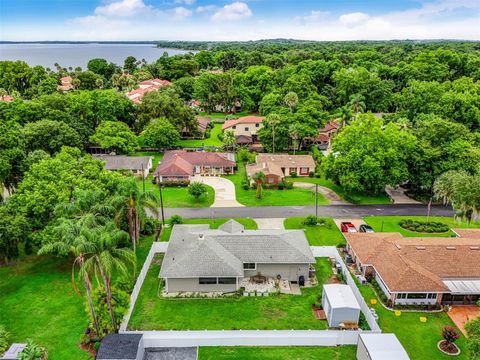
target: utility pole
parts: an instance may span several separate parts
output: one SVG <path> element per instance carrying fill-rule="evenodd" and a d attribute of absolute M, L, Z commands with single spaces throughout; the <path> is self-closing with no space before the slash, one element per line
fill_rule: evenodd
<path fill-rule="evenodd" d="M 315 184 L 315 216 L 318 217 L 318 184 Z"/>
<path fill-rule="evenodd" d="M 157 180 L 159 186 L 160 200 L 161 209 L 162 223 L 162 227 L 165 227 L 164 209 L 163 205 L 163 201 L 162 186 L 160 179 L 160 175 L 159 177 L 158 175 Z"/>
<path fill-rule="evenodd" d="M 145 193 L 145 182 L 144 167 L 142 163 L 141 167 L 142 175 L 142 185 L 143 193 Z"/>

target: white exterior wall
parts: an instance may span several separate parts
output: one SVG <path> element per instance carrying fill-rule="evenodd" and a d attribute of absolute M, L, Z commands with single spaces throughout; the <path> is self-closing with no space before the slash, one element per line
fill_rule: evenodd
<path fill-rule="evenodd" d="M 239 282 L 237 278 L 237 284 L 199 284 L 199 278 L 167 278 L 165 287 L 166 291 L 170 293 L 175 292 L 231 292 L 236 291 Z"/>
<path fill-rule="evenodd" d="M 437 300 L 437 299 L 440 295 L 441 294 L 437 294 L 437 298 L 433 299 L 399 299 L 395 298 L 395 304 L 404 305 L 417 305 L 421 304 L 432 305 L 436 304 Z"/>
<path fill-rule="evenodd" d="M 140 340 L 137 352 L 137 355 L 136 360 L 142 360 L 144 359 L 144 355 L 145 349 L 143 337 Z"/>
<path fill-rule="evenodd" d="M 264 127 L 262 122 L 258 123 L 258 128 L 255 123 L 248 123 L 242 124 L 242 123 L 235 125 L 236 127 L 234 130 L 232 126 L 224 131 L 233 131 L 236 137 L 237 136 L 243 135 L 247 136 L 256 135 L 258 130 Z M 244 129 L 246 128 L 250 129 L 247 131 Z"/>
<path fill-rule="evenodd" d="M 384 293 L 389 299 L 391 298 L 391 294 L 390 293 L 384 284 L 383 280 L 382 280 L 378 274 L 376 274 L 375 277 L 375 279 Z"/>
<path fill-rule="evenodd" d="M 329 314 L 327 318 L 330 327 L 338 327 L 341 323 L 348 322 L 354 322 L 358 323 L 359 319 L 360 311 L 359 309 L 345 308 L 331 308 Z"/>
<path fill-rule="evenodd" d="M 372 360 L 360 336 L 359 337 L 357 349 L 356 358 L 358 360 Z"/>
<path fill-rule="evenodd" d="M 282 279 L 286 279 L 290 281 L 298 281 L 299 276 L 304 276 L 305 280 L 308 280 L 309 264 L 257 264 L 257 270 L 244 270 L 245 277 L 248 277 L 256 275 L 259 273 L 264 276 L 276 278 L 279 273 Z"/>

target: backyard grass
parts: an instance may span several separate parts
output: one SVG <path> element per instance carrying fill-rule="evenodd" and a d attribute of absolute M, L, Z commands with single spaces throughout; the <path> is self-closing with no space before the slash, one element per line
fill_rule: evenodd
<path fill-rule="evenodd" d="M 336 246 L 340 244 L 345 244 L 345 239 L 338 228 L 334 222 L 332 218 L 324 218 L 326 221 L 325 225 L 307 226 L 302 223 L 305 219 L 301 217 L 285 218 L 284 225 L 286 229 L 304 229 L 308 241 L 311 246 Z"/>
<path fill-rule="evenodd" d="M 455 235 L 451 230 L 444 233 L 420 233 L 407 230 L 399 226 L 399 221 L 403 219 L 409 219 L 419 221 L 427 221 L 427 216 L 371 216 L 364 218 L 364 221 L 372 227 L 377 232 L 383 231 L 384 232 L 399 232 L 406 237 L 450 237 Z M 443 222 L 451 228 L 480 228 L 480 222 L 467 224 L 469 223 L 462 221 L 457 221 L 452 217 L 441 217 L 431 216 L 428 221 L 437 222 Z"/>
<path fill-rule="evenodd" d="M 249 115 L 250 114 L 246 111 L 242 111 L 234 114 L 228 114 L 220 112 L 206 113 L 208 112 L 199 112 L 200 117 L 201 116 L 205 116 L 209 117 L 213 119 L 218 119 L 225 120 L 226 117 L 229 116 L 233 115 L 238 118 L 239 117 L 241 117 Z"/>
<path fill-rule="evenodd" d="M 128 327 L 132 329 L 153 330 L 209 330 L 260 329 L 264 330 L 281 329 L 327 329 L 327 322 L 316 320 L 311 309 L 311 305 L 321 293 L 321 284 L 325 283 L 332 275 L 331 267 L 327 258 L 316 259 L 317 277 L 320 285 L 314 288 L 302 289 L 302 295 L 300 296 L 282 294 L 265 297 L 252 297 L 234 296 L 225 298 L 209 299 L 163 299 L 158 297 L 157 293 L 159 281 L 158 276 L 160 267 L 158 263 L 152 263 L 140 293 Z"/>
<path fill-rule="evenodd" d="M 387 194 L 372 195 L 361 193 L 354 193 L 345 191 L 341 186 L 335 184 L 330 180 L 326 179 L 323 177 L 318 178 L 302 177 L 301 178 L 297 177 L 298 178 L 287 178 L 290 180 L 296 182 L 305 182 L 315 184 L 326 187 L 332 190 L 344 200 L 351 203 L 359 205 L 374 204 L 389 204 L 391 203 L 390 199 Z"/>
<path fill-rule="evenodd" d="M 211 229 L 217 229 L 221 225 L 231 219 L 229 218 L 216 218 L 212 219 L 185 219 L 183 223 L 186 224 L 209 224 Z M 253 219 L 247 218 L 235 218 L 234 220 L 244 225 L 245 229 L 254 230 L 258 229 L 257 223 Z M 162 230 L 160 241 L 168 241 L 171 235 L 172 227 L 167 227 Z"/>
<path fill-rule="evenodd" d="M 72 288 L 71 273 L 72 259 L 58 258 L 47 256 L 22 256 L 15 265 L 0 267 L 0 324 L 4 325 L 11 335 L 10 341 L 23 343 L 30 338 L 40 345 L 46 347 L 50 360 L 75 360 L 92 359 L 89 355 L 78 347 L 80 337 L 88 324 L 88 319 L 85 310 L 85 298 L 76 294 Z M 142 239 L 137 250 L 138 264 L 143 264 L 154 237 L 150 236 Z"/>
<path fill-rule="evenodd" d="M 439 359 L 451 359 L 451 356 L 442 354 L 437 348 L 437 342 L 442 339 L 442 330 L 444 326 L 455 326 L 446 313 L 442 312 L 438 313 L 402 312 L 398 318 L 392 311 L 385 309 L 376 296 L 374 291 L 370 286 L 357 284 L 368 305 L 372 299 L 377 299 L 377 304 L 368 306 L 375 308 L 379 318 L 379 325 L 384 333 L 394 333 L 407 351 L 412 360 Z M 463 352 L 456 359 L 468 359 L 466 347 L 466 340 L 464 336 L 461 336 L 456 343 Z M 419 320 L 420 315 L 427 317 L 427 322 L 422 324 Z"/>
<path fill-rule="evenodd" d="M 210 136 L 205 139 L 188 139 L 180 140 L 178 145 L 184 148 L 197 148 L 205 146 L 212 146 L 219 147 L 223 146 L 223 142 L 217 137 L 222 131 L 222 124 L 218 123 L 213 123 L 213 127 L 210 131 Z"/>
<path fill-rule="evenodd" d="M 292 206 L 315 205 L 315 194 L 309 189 L 294 188 L 289 190 L 263 189 L 263 195 L 261 199 L 256 199 L 256 189 L 243 190 L 242 183 L 246 177 L 245 165 L 237 159 L 237 173 L 224 177 L 230 180 L 235 184 L 236 196 L 237 201 L 246 206 Z M 326 205 L 330 202 L 322 195 L 318 193 L 318 205 Z"/>
<path fill-rule="evenodd" d="M 263 360 L 276 360 L 280 359 L 299 360 L 317 360 L 321 359 L 330 360 L 354 360 L 356 357 L 356 346 L 341 346 L 337 347 L 203 347 L 199 348 L 199 360 L 236 360 L 240 359 Z"/>

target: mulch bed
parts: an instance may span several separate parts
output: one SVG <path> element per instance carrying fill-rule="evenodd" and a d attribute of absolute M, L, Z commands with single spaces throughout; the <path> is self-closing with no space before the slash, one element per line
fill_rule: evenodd
<path fill-rule="evenodd" d="M 96 356 L 96 352 L 93 347 L 93 342 L 86 344 L 81 344 L 79 345 L 80 349 L 81 349 L 89 353 L 93 356 L 95 357 Z"/>
<path fill-rule="evenodd" d="M 319 309 L 313 305 L 312 306 L 312 310 L 314 315 L 317 320 L 326 320 L 326 318 L 325 311 L 323 309 Z"/>
<path fill-rule="evenodd" d="M 448 343 L 448 342 L 444 340 L 440 340 L 437 345 L 440 350 L 444 353 L 446 354 L 455 356 L 460 354 L 460 349 L 453 343 Z"/>

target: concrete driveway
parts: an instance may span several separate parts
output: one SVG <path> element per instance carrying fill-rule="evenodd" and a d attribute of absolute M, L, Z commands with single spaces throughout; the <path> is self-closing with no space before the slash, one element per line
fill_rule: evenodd
<path fill-rule="evenodd" d="M 253 220 L 257 223 L 258 227 L 259 230 L 280 229 L 285 229 L 284 224 L 284 218 L 254 218 Z"/>
<path fill-rule="evenodd" d="M 362 224 L 365 224 L 365 222 L 363 219 L 359 218 L 341 218 L 337 219 L 334 219 L 334 221 L 337 226 L 340 230 L 341 232 L 341 223 L 344 222 L 350 222 L 356 227 L 357 231 L 359 230 L 359 226 Z"/>
<path fill-rule="evenodd" d="M 241 207 L 245 206 L 236 201 L 235 188 L 234 183 L 226 178 L 211 176 L 193 176 L 191 181 L 196 181 L 201 182 L 214 188 L 215 192 L 215 198 L 212 207 Z"/>
<path fill-rule="evenodd" d="M 385 190 L 395 205 L 396 204 L 419 204 L 421 203 L 409 197 L 405 194 L 406 190 L 400 187 L 394 188 L 390 186 L 386 186 Z"/>
<path fill-rule="evenodd" d="M 349 204 L 349 203 L 345 201 L 336 193 L 332 190 L 326 187 L 318 185 L 318 192 L 324 196 L 327 200 L 329 200 L 332 205 L 342 205 Z M 315 192 L 315 184 L 298 181 L 297 181 L 295 182 L 294 182 L 293 186 L 299 188 L 309 189 L 313 192 Z"/>

